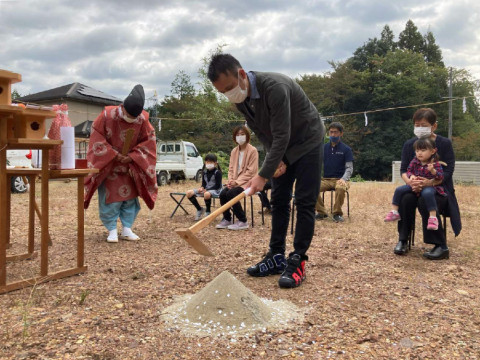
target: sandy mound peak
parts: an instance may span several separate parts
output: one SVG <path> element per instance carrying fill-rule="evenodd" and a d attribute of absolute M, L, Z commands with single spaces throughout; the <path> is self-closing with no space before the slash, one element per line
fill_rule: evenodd
<path fill-rule="evenodd" d="M 220 326 L 240 329 L 254 325 L 261 326 L 268 324 L 272 316 L 270 308 L 257 296 L 232 275 L 228 271 L 224 271 L 197 293 L 187 302 L 185 310 L 185 316 L 190 322 L 204 324 L 213 324 Z"/>

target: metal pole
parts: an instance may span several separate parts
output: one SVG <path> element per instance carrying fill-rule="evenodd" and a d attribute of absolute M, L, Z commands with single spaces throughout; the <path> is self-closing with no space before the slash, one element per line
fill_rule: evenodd
<path fill-rule="evenodd" d="M 452 68 L 450 68 L 449 81 L 449 109 L 448 128 L 448 139 L 452 140 Z"/>

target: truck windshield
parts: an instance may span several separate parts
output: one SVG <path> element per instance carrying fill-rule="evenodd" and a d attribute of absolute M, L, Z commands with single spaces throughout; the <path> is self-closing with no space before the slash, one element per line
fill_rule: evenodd
<path fill-rule="evenodd" d="M 187 156 L 192 157 L 197 157 L 199 155 L 195 148 L 194 147 L 190 145 L 186 145 Z"/>

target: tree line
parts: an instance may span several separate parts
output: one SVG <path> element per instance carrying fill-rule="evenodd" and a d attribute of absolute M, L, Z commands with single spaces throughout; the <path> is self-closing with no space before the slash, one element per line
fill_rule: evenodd
<path fill-rule="evenodd" d="M 429 31 L 423 36 L 410 19 L 397 39 L 387 24 L 378 38 L 370 39 L 356 49 L 351 57 L 341 62 L 330 61 L 331 71 L 324 74 L 303 75 L 296 79 L 317 108 L 327 126 L 332 121 L 340 121 L 345 127 L 344 140 L 354 151 L 354 174 L 370 180 L 387 180 L 391 178 L 391 165 L 393 160 L 399 160 L 403 143 L 413 136 L 412 115 L 417 108 L 408 106 L 418 104 L 442 103 L 430 105 L 438 114 L 439 122 L 437 133 L 447 137 L 448 129 L 448 101 L 449 70 L 443 62 L 441 49 L 436 43 L 433 33 Z M 165 118 L 157 135 L 162 140 L 181 139 L 194 142 L 202 153 L 217 152 L 228 161 L 228 155 L 234 145 L 230 134 L 235 126 L 243 123 L 243 118 L 232 104 L 216 92 L 206 76 L 207 67 L 211 54 L 222 52 L 224 45 L 220 45 L 203 59 L 198 73 L 200 80 L 196 87 L 184 70 L 177 73 L 171 85 L 171 94 L 165 97 L 155 110 L 157 118 Z M 463 112 L 463 101 L 453 101 L 453 141 L 457 160 L 480 160 L 480 117 L 478 100 L 473 96 L 479 85 L 465 69 L 452 69 L 453 98 L 465 98 L 467 111 Z M 365 126 L 364 111 L 392 108 L 392 110 L 367 113 L 369 125 Z M 253 144 L 263 150 L 254 135 Z M 356 115 L 344 116 L 350 113 L 361 113 Z M 193 120 L 167 120 L 172 118 Z"/>

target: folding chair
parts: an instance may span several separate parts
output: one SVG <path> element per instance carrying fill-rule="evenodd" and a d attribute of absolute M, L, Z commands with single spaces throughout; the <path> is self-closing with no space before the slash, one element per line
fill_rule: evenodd
<path fill-rule="evenodd" d="M 250 200 L 251 220 L 251 225 L 253 229 L 254 226 L 254 213 L 253 200 L 253 196 L 249 196 Z M 247 213 L 246 203 L 247 199 L 247 197 L 246 196 L 243 200 L 244 211 Z M 232 222 L 235 222 L 235 215 L 232 210 Z M 263 208 L 262 211 L 262 223 L 264 223 L 263 220 Z"/>
<path fill-rule="evenodd" d="M 415 225 L 416 215 L 411 226 L 411 230 L 407 240 L 409 251 L 413 245 L 414 247 L 415 241 Z M 448 216 L 447 214 L 441 214 L 443 213 L 439 214 L 443 219 L 443 228 L 445 239 L 446 241 L 447 237 L 447 229 L 446 231 L 447 222 L 446 220 Z"/>
<path fill-rule="evenodd" d="M 322 199 L 325 204 L 324 198 L 325 196 L 325 192 L 329 191 L 331 196 L 331 204 L 330 202 L 331 208 L 331 212 L 333 215 L 333 207 L 334 203 L 333 198 L 333 194 L 335 191 L 335 189 L 331 189 L 333 190 L 327 190 L 323 192 L 322 193 Z M 348 190 L 345 190 L 347 199 L 347 215 L 349 218 L 349 194 Z"/>
<path fill-rule="evenodd" d="M 184 211 L 186 215 L 189 215 L 188 211 L 184 208 L 182 204 L 184 200 L 186 197 L 186 193 L 184 192 L 172 192 L 169 194 L 176 204 L 177 204 L 175 208 L 170 216 L 170 218 L 172 218 L 178 209 L 179 208 L 180 208 Z M 212 202 L 212 206 L 215 207 L 215 199 L 219 199 L 219 196 L 215 195 L 211 195 Z"/>

